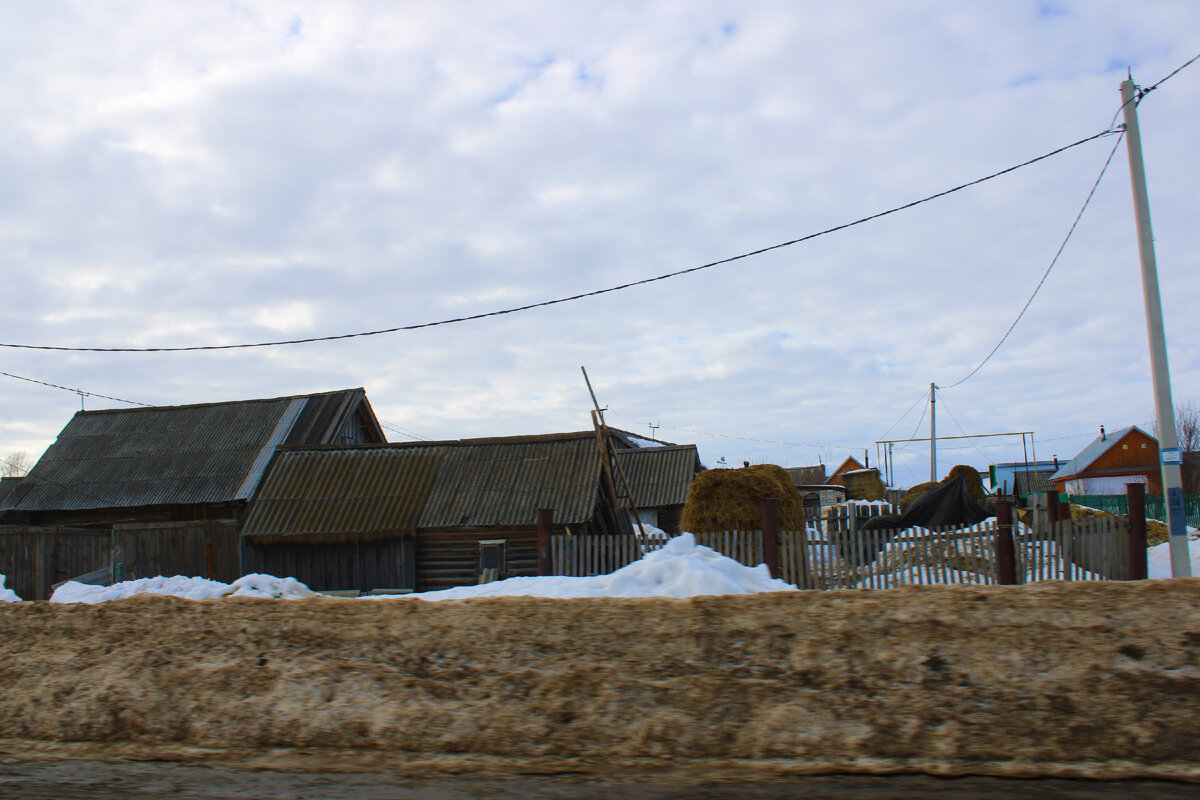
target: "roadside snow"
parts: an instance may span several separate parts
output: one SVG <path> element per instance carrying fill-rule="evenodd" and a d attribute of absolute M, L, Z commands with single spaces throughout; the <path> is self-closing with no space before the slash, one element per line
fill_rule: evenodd
<path fill-rule="evenodd" d="M 417 594 L 376 596 L 363 599 L 388 600 L 398 597 L 440 600 L 513 595 L 566 598 L 581 597 L 679 597 L 795 590 L 795 586 L 770 577 L 767 566 L 747 567 L 707 547 L 696 544 L 692 535 L 686 533 L 672 539 L 662 548 L 611 574 L 593 577 L 520 577 L 485 584 Z M 229 585 L 216 581 L 178 576 L 149 578 L 123 582 L 107 587 L 68 582 L 55 591 L 50 601 L 64 603 L 96 603 L 126 598 L 139 593 L 168 595 L 190 599 L 212 599 L 231 596 L 295 598 L 317 595 L 295 579 L 256 574 L 243 577 Z"/>
<path fill-rule="evenodd" d="M 21 599 L 13 590 L 6 588 L 5 583 L 6 576 L 4 574 L 0 574 L 0 602 L 19 602 Z"/>
<path fill-rule="evenodd" d="M 308 587 L 292 578 L 281 578 L 260 574 L 249 574 L 229 584 L 201 578 L 180 576 L 147 578 L 121 582 L 108 586 L 99 586 L 68 581 L 55 591 L 49 601 L 63 603 L 97 603 L 126 598 L 141 593 L 165 595 L 197 600 L 236 596 L 295 598 L 310 597 L 316 595 Z"/>
<path fill-rule="evenodd" d="M 515 595 L 563 598 L 598 597 L 648 597 L 657 596 L 681 598 L 702 595 L 740 594 L 771 591 L 794 591 L 798 587 L 780 580 L 771 578 L 767 566 L 747 567 L 707 547 L 696 544 L 692 534 L 685 533 L 671 539 L 665 546 L 610 574 L 591 577 L 518 577 L 475 586 L 458 587 L 446 590 L 405 595 L 429 601 Z M 388 600 L 396 596 L 380 596 L 371 599 Z"/>
<path fill-rule="evenodd" d="M 1168 578 L 1172 577 L 1170 550 L 1169 541 L 1164 543 L 1148 548 L 1147 554 L 1148 578 Z M 1193 538 L 1194 528 L 1189 528 L 1189 535 L 1188 540 L 1190 555 L 1192 576 L 1200 576 L 1200 539 Z"/>

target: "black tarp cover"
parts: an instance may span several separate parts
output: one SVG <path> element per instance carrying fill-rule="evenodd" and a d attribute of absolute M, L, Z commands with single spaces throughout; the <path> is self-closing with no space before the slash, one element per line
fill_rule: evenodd
<path fill-rule="evenodd" d="M 883 529 L 902 529 L 912 527 L 922 527 L 926 528 L 961 525 L 972 525 L 994 515 L 970 496 L 964 477 L 961 476 L 919 496 L 903 515 L 882 515 L 870 519 L 862 526 L 862 530 Z"/>

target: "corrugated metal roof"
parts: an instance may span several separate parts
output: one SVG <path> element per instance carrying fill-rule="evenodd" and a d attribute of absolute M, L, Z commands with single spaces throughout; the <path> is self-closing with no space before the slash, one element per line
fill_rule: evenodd
<path fill-rule="evenodd" d="M 1073 459 L 1052 475 L 1051 480 L 1058 480 L 1072 477 L 1086 471 L 1088 467 L 1133 430 L 1137 430 L 1148 436 L 1145 432 L 1136 426 L 1129 426 L 1121 430 L 1098 437 L 1086 447 Z"/>
<path fill-rule="evenodd" d="M 77 412 L 25 479 L 4 502 L 1 510 L 24 511 L 71 510 L 227 502 L 245 498 L 255 489 L 253 476 L 255 465 L 291 432 L 279 429 L 297 400 L 305 405 L 295 417 L 301 420 L 309 405 L 342 407 L 364 396 L 362 388 L 331 393 L 194 405 Z M 336 434 L 341 419 L 332 414 L 323 429 L 319 424 L 309 426 L 310 443 L 321 443 Z"/>
<path fill-rule="evenodd" d="M 785 468 L 795 485 L 820 485 L 826 483 L 826 470 L 825 465 L 821 464 L 813 466 Z"/>
<path fill-rule="evenodd" d="M 686 500 L 689 486 L 700 465 L 697 448 L 693 444 L 667 447 L 650 447 L 617 451 L 617 460 L 629 483 L 634 502 L 638 508 L 652 508 L 677 505 L 682 505 Z M 618 495 L 623 494 L 620 478 L 616 476 Z"/>
<path fill-rule="evenodd" d="M 600 483 L 600 459 L 594 432 L 563 435 L 468 441 L 444 445 L 439 471 L 419 523 L 420 528 L 450 528 L 468 526 L 532 525 L 539 507 L 553 509 L 555 523 L 577 524 L 592 518 L 596 508 Z"/>
<path fill-rule="evenodd" d="M 269 468 L 260 490 L 254 498 L 242 533 L 258 541 L 297 539 L 371 538 L 382 533 L 415 529 L 533 525 L 539 508 L 553 508 L 555 523 L 578 524 L 593 518 L 599 497 L 600 458 L 593 432 L 571 434 L 377 445 L 281 449 Z"/>
<path fill-rule="evenodd" d="M 1013 480 L 1013 493 L 1020 496 L 1053 490 L 1054 488 L 1051 478 L 1054 473 L 1054 469 L 1046 469 L 1032 470 L 1019 470 L 1014 473 Z"/>
<path fill-rule="evenodd" d="M 243 536 L 261 541 L 297 538 L 373 538 L 381 534 L 414 529 L 437 472 L 441 448 L 432 447 L 402 448 L 385 446 L 362 446 L 356 447 L 279 450 L 249 512 L 243 530 Z"/>

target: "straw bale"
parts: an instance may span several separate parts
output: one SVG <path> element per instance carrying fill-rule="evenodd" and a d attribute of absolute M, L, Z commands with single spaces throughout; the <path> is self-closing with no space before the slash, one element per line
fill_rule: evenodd
<path fill-rule="evenodd" d="M 846 473 L 841 476 L 846 490 L 847 499 L 872 501 L 885 499 L 886 493 L 886 486 L 880 477 L 878 469 L 872 468 Z"/>
<path fill-rule="evenodd" d="M 694 534 L 735 530 L 756 530 L 761 528 L 761 499 L 774 498 L 779 500 L 780 528 L 787 530 L 802 530 L 804 526 L 803 500 L 787 472 L 779 465 L 761 464 L 735 469 L 711 469 L 697 473 L 689 488 L 688 497 L 682 513 L 681 528 Z"/>

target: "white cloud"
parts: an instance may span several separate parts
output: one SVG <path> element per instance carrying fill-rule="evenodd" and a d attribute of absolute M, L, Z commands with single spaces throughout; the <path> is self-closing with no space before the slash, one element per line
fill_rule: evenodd
<path fill-rule="evenodd" d="M 49 3 L 0 9 L 0 171 L 0 241 L 12 314 L 0 341 L 114 345 L 212 344 L 392 327 L 544 300 L 663 274 L 806 235 L 967 181 L 1102 130 L 1114 113 L 1126 65 L 1147 85 L 1191 57 L 1200 9 L 1185 0 L 1125 6 L 1067 1 L 1046 15 L 1039 4 L 729 2 L 562 4 L 254 3 L 234 5 Z M 145 402 L 196 402 L 366 385 L 380 415 L 423 435 L 448 437 L 587 428 L 589 402 L 577 369 L 586 363 L 607 404 L 636 420 L 662 422 L 661 436 L 697 440 L 707 459 L 813 461 L 821 449 L 748 442 L 757 439 L 867 449 L 934 382 L 949 385 L 971 370 L 1004 332 L 1047 266 L 1113 142 L 1107 139 L 933 203 L 793 247 L 644 287 L 509 316 L 407 333 L 285 350 L 148 356 L 0 352 L 0 369 Z M 1009 341 L 977 376 L 945 394 L 946 405 L 971 432 L 1032 428 L 1048 439 L 1143 420 L 1152 407 L 1123 148 L 1061 261 Z M 1176 397 L 1200 395 L 1200 353 L 1186 332 L 1200 283 L 1194 228 L 1198 65 L 1148 95 L 1141 109 Z M 48 443 L 79 403 L 74 395 L 21 385 L 4 400 L 4 417 L 29 420 Z M 745 438 L 669 433 L 666 425 Z M 889 435 L 915 429 L 919 407 Z"/>

